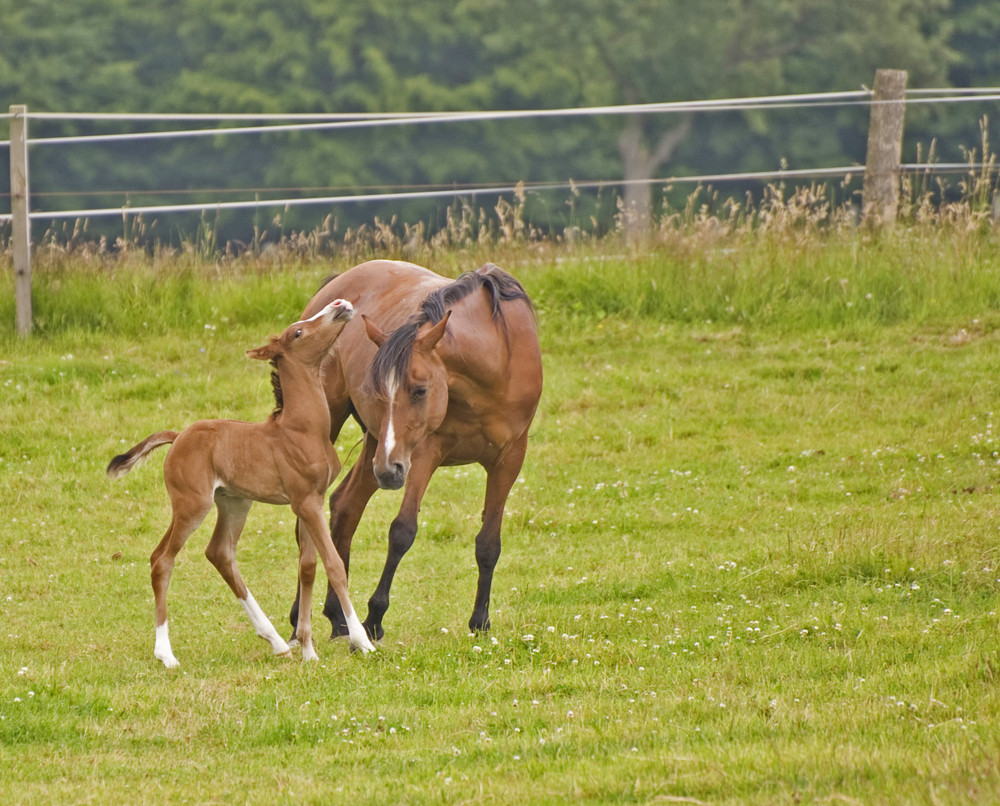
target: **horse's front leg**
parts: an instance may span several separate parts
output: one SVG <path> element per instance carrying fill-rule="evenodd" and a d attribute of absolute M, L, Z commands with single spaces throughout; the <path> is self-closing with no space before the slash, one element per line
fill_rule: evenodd
<path fill-rule="evenodd" d="M 389 606 L 391 586 L 400 561 L 413 544 L 417 533 L 420 504 L 433 472 L 437 469 L 438 462 L 427 457 L 414 457 L 408 474 L 401 508 L 389 528 L 387 558 L 377 588 L 369 600 L 367 616 L 363 623 L 369 635 L 380 641 L 384 635 L 382 620 Z"/>
<path fill-rule="evenodd" d="M 347 584 L 347 576 L 344 564 L 334 547 L 323 516 L 322 496 L 318 494 L 309 498 L 294 508 L 325 568 L 330 586 L 336 591 L 346 622 L 351 648 L 365 652 L 375 650 L 355 612 L 348 593 Z M 300 601 L 300 612 L 308 607 L 308 603 Z"/>
<path fill-rule="evenodd" d="M 299 566 L 298 575 L 299 583 L 298 596 L 296 602 L 298 606 L 295 636 L 301 647 L 303 661 L 316 661 L 318 657 L 313 643 L 311 625 L 311 605 L 317 562 L 317 555 L 314 540 L 306 533 L 299 538 Z M 300 521 L 296 528 L 305 531 L 305 526 Z"/>
<path fill-rule="evenodd" d="M 366 436 L 361 454 L 342 483 L 336 488 L 330 499 L 330 528 L 332 541 L 345 566 L 345 571 L 349 577 L 352 540 L 367 505 L 378 486 L 372 468 L 372 459 L 378 443 L 375 439 Z M 349 632 L 347 622 L 335 590 L 328 585 L 323 613 L 332 623 L 332 638 L 347 636 Z"/>
<path fill-rule="evenodd" d="M 487 469 L 487 475 L 482 526 L 476 538 L 475 550 L 478 569 L 477 593 L 469 627 L 472 632 L 489 631 L 490 625 L 489 607 L 494 570 L 501 553 L 501 527 L 506 501 L 522 467 L 527 445 L 527 435 L 510 445 L 501 455 L 498 461 Z"/>

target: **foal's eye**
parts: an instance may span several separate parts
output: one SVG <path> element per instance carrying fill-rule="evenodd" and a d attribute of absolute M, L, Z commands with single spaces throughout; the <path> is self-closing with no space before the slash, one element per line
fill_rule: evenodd
<path fill-rule="evenodd" d="M 426 387 L 420 386 L 413 389 L 411 393 L 411 400 L 415 403 L 419 402 L 425 399 L 427 394 L 427 390 Z"/>
<path fill-rule="evenodd" d="M 302 333 L 302 331 L 303 330 L 299 329 L 295 331 L 294 338 L 296 338 L 296 339 L 300 337 Z"/>

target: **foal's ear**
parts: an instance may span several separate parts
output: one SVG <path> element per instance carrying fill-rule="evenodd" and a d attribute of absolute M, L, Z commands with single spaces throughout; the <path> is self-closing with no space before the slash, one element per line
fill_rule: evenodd
<path fill-rule="evenodd" d="M 266 345 L 246 351 L 246 355 L 250 358 L 260 360 L 269 360 L 275 357 L 280 351 L 280 345 L 277 337 L 272 337 L 271 341 Z"/>
<path fill-rule="evenodd" d="M 447 324 L 451 314 L 450 308 L 444 315 L 441 320 L 428 330 L 417 338 L 414 344 L 415 349 L 429 351 L 434 349 L 434 348 L 446 332 Z"/>
<path fill-rule="evenodd" d="M 386 341 L 387 335 L 373 322 L 369 319 L 366 315 L 362 314 L 362 318 L 364 322 L 367 336 L 374 343 L 379 347 Z"/>

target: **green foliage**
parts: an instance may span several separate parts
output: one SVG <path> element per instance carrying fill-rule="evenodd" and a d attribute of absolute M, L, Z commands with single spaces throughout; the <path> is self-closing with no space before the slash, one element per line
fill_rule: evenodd
<path fill-rule="evenodd" d="M 945 0 L 728 2 L 718 3 L 515 0 L 477 2 L 357 3 L 340 0 L 134 2 L 110 0 L 65 3 L 0 1 L 0 100 L 27 104 L 32 111 L 265 113 L 280 112 L 353 112 L 553 107 L 851 89 L 870 83 L 877 67 L 909 69 L 911 87 L 948 83 L 996 83 L 990 54 L 1000 16 L 983 13 L 983 3 L 956 2 L 953 13 Z M 658 144 L 679 123 L 677 116 L 647 115 L 624 123 L 621 119 L 522 121 L 262 136 L 38 149 L 32 164 L 33 192 L 47 207 L 65 209 L 174 201 L 163 192 L 182 190 L 198 201 L 324 190 L 617 177 L 639 169 L 623 157 L 623 127 L 637 126 L 637 148 L 648 157 L 643 175 L 709 173 L 776 169 L 785 158 L 793 168 L 863 161 L 867 117 L 863 109 L 795 114 L 699 115 L 672 155 L 657 159 Z M 907 127 L 912 142 L 939 139 L 949 160 L 976 142 L 977 109 L 964 114 L 913 112 Z M 443 225 L 443 206 L 413 205 L 337 211 L 339 232 L 377 217 Z M 250 242 L 261 216 L 230 213 L 219 220 L 220 241 Z M 107 130 L 107 126 L 34 121 L 34 136 Z M 179 216 L 159 225 L 159 240 L 177 242 L 178 230 L 189 237 L 197 223 Z M 299 230 L 315 227 L 315 211 L 297 209 L 283 214 L 283 227 Z M 539 211 L 538 224 L 558 227 L 564 219 L 558 201 Z M 596 203 L 587 210 L 607 226 L 614 206 Z M 107 236 L 114 226 L 91 221 L 92 230 Z"/>

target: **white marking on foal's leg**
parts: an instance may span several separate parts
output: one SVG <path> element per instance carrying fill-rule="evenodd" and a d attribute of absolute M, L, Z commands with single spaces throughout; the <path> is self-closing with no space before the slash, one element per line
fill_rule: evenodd
<path fill-rule="evenodd" d="M 359 650 L 363 653 L 373 652 L 376 649 L 369 639 L 365 630 L 352 607 L 345 613 L 349 634 L 349 642 L 352 649 Z"/>
<path fill-rule="evenodd" d="M 246 599 L 238 600 L 243 607 L 258 636 L 269 642 L 275 654 L 280 655 L 290 654 L 290 647 L 280 636 L 270 621 L 260 608 L 253 596 L 248 589 Z"/>
<path fill-rule="evenodd" d="M 302 661 L 318 661 L 319 659 L 318 655 L 315 650 L 311 637 L 308 642 L 302 646 Z"/>
<path fill-rule="evenodd" d="M 164 664 L 168 668 L 173 668 L 179 666 L 179 662 L 173 654 L 169 636 L 168 624 L 165 620 L 164 623 L 156 627 L 156 634 L 154 652 L 154 656 Z"/>

